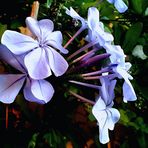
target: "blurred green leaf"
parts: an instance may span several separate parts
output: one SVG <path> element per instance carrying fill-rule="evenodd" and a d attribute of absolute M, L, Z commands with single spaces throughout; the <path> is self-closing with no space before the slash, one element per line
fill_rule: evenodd
<path fill-rule="evenodd" d="M 2 35 L 7 28 L 7 25 L 5 23 L 4 25 L 0 23 L 0 40 L 2 36 Z"/>
<path fill-rule="evenodd" d="M 126 52 L 128 53 L 132 51 L 134 47 L 137 43 L 138 42 L 138 38 L 140 37 L 143 27 L 143 23 L 142 22 L 138 22 L 134 24 L 133 24 L 126 33 L 124 42 L 123 43 L 123 49 L 125 49 L 125 53 Z"/>
<path fill-rule="evenodd" d="M 148 7 L 147 7 L 144 14 L 146 16 L 148 16 Z"/>
<path fill-rule="evenodd" d="M 47 0 L 46 5 L 47 8 L 50 8 L 51 4 L 52 4 L 53 0 Z"/>
<path fill-rule="evenodd" d="M 28 147 L 26 148 L 35 148 L 36 146 L 37 136 L 38 138 L 39 133 L 34 133 L 30 141 L 29 142 Z"/>
<path fill-rule="evenodd" d="M 143 10 L 142 8 L 143 6 L 143 0 L 131 0 L 133 8 L 134 9 L 136 13 L 141 14 Z"/>
<path fill-rule="evenodd" d="M 120 44 L 123 30 L 120 24 L 119 26 L 118 23 L 115 23 L 114 26 L 114 30 L 115 40 L 114 38 L 115 42 L 114 40 L 115 44 Z"/>
<path fill-rule="evenodd" d="M 146 141 L 148 141 L 146 139 L 146 135 L 145 134 L 140 132 L 139 134 L 138 132 L 139 137 L 138 135 L 139 139 L 138 137 L 139 148 L 147 148 L 148 145 Z"/>
<path fill-rule="evenodd" d="M 50 131 L 43 136 L 43 139 L 50 145 L 48 146 L 55 147 L 60 147 L 58 146 L 64 147 L 66 141 L 62 139 L 66 138 L 59 132 L 57 130 L 51 129 Z"/>
<path fill-rule="evenodd" d="M 92 113 L 91 112 L 88 116 L 89 120 L 92 121 L 96 121 L 96 119 Z"/>
<path fill-rule="evenodd" d="M 126 113 L 127 112 L 122 109 L 120 109 L 120 112 L 121 116 L 120 121 L 124 123 L 126 126 L 128 124 L 130 120 L 129 119 Z"/>

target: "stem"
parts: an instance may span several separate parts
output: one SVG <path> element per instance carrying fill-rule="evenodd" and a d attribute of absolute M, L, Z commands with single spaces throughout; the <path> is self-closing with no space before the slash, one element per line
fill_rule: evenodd
<path fill-rule="evenodd" d="M 81 96 L 72 91 L 70 91 L 68 92 L 77 98 L 82 101 L 90 104 L 93 105 L 95 104 L 95 102 L 87 99 L 87 98 Z"/>
<path fill-rule="evenodd" d="M 39 2 L 38 1 L 34 1 L 32 5 L 32 8 L 30 16 L 36 19 L 37 19 L 39 8 Z"/>
<path fill-rule="evenodd" d="M 86 73 L 81 75 L 83 77 L 87 76 L 91 76 L 101 74 L 107 72 L 109 72 L 109 68 L 104 68 L 104 69 L 93 72 Z"/>
<path fill-rule="evenodd" d="M 95 51 L 99 50 L 95 48 L 95 49 L 92 50 L 86 53 L 72 61 L 72 65 L 73 64 L 79 61 L 85 57 L 89 55 L 93 55 L 95 52 Z"/>
<path fill-rule="evenodd" d="M 87 83 L 80 82 L 72 80 L 69 81 L 69 82 L 80 85 L 92 88 L 97 89 L 97 90 L 101 88 L 100 87 L 96 85 Z"/>
<path fill-rule="evenodd" d="M 109 57 L 111 55 L 107 53 L 105 53 L 103 54 L 97 55 L 93 57 L 89 58 L 88 56 L 88 60 L 86 57 L 85 62 L 84 60 L 81 66 L 83 67 L 86 66 L 89 66 L 93 64 L 97 64 L 95 63 L 101 60 L 103 60 Z"/>
<path fill-rule="evenodd" d="M 91 47 L 97 43 L 98 43 L 98 41 L 95 41 L 91 42 L 87 44 L 72 54 L 67 58 L 69 60 L 78 54 L 87 49 Z"/>
<path fill-rule="evenodd" d="M 103 2 L 103 0 L 99 0 L 97 1 L 96 2 L 95 7 L 98 7 L 99 4 Z"/>
<path fill-rule="evenodd" d="M 111 148 L 111 143 L 110 141 L 107 145 L 107 148 Z"/>
<path fill-rule="evenodd" d="M 84 80 L 96 80 L 101 79 L 99 78 L 103 76 L 91 76 L 89 77 L 83 77 Z"/>
<path fill-rule="evenodd" d="M 32 5 L 31 13 L 30 16 L 35 19 L 37 19 L 39 8 L 39 2 L 38 1 L 34 1 Z M 26 28 L 25 33 L 25 34 L 29 36 L 34 37 L 33 35 L 28 28 Z"/>
<path fill-rule="evenodd" d="M 64 46 L 64 48 L 67 48 L 68 45 L 81 33 L 84 29 L 82 26 L 70 39 Z"/>
<path fill-rule="evenodd" d="M 7 104 L 6 106 L 6 112 L 5 119 L 6 117 L 5 122 L 6 120 L 5 124 L 7 130 L 8 128 L 8 119 L 9 109 Z"/>

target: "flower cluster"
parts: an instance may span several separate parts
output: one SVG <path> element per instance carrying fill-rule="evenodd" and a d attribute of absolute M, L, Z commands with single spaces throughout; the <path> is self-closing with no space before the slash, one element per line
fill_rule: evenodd
<path fill-rule="evenodd" d="M 73 71 L 73 67 L 70 67 L 67 61 L 73 58 L 83 51 L 91 47 L 89 51 L 72 61 L 72 65 L 77 62 L 81 63 L 78 68 L 90 66 L 91 64 L 103 59 L 107 59 L 105 64 L 103 64 L 99 70 L 89 72 L 81 74 L 81 75 L 84 80 L 91 79 L 95 79 L 101 83 L 97 85 L 74 80 L 69 80 L 69 82 L 88 87 L 97 89 L 99 93 L 98 97 L 95 100 L 95 102 L 91 101 L 89 102 L 93 105 L 92 112 L 98 123 L 99 129 L 99 136 L 100 142 L 104 144 L 109 142 L 109 130 L 113 130 L 115 125 L 120 118 L 120 114 L 118 110 L 114 108 L 114 104 L 115 94 L 114 89 L 116 86 L 119 79 L 123 80 L 123 102 L 134 101 L 137 99 L 136 95 L 130 80 L 133 79 L 129 72 L 132 63 L 126 62 L 126 56 L 120 45 L 114 45 L 114 38 L 112 34 L 105 31 L 103 23 L 99 19 L 99 12 L 97 8 L 91 6 L 88 10 L 88 15 L 87 19 L 82 18 L 71 6 L 70 9 L 66 8 L 66 14 L 70 16 L 74 19 L 80 21 L 82 26 L 63 48 L 62 43 L 62 35 L 60 31 L 54 31 L 54 25 L 51 20 L 45 19 L 38 21 L 31 17 L 26 17 L 26 23 L 27 27 L 31 32 L 31 36 L 26 35 L 13 31 L 8 30 L 4 32 L 1 41 L 2 45 L 0 47 L 0 59 L 6 62 L 20 72 L 20 74 L 1 74 L 0 79 L 1 83 L 0 88 L 0 101 L 4 103 L 12 103 L 15 99 L 21 89 L 22 88 L 26 100 L 43 104 L 50 101 L 54 94 L 54 88 L 50 82 L 45 79 L 53 74 L 57 77 L 62 75 L 69 70 L 69 72 Z M 88 44 L 73 53 L 65 60 L 61 54 L 67 54 L 68 52 L 67 47 L 74 39 L 77 36 L 84 30 L 87 30 L 87 35 L 85 36 L 85 40 Z M 113 3 L 119 12 L 126 12 L 127 7 L 122 0 L 108 0 L 108 2 Z M 79 95 L 71 92 L 74 96 L 83 98 Z"/>
<path fill-rule="evenodd" d="M 54 26 L 52 20 L 45 19 L 38 21 L 31 17 L 26 17 L 26 23 L 33 36 L 33 37 L 28 36 L 14 31 L 6 30 L 3 35 L 1 41 L 2 45 L 1 46 L 1 53 L 0 58 L 21 72 L 23 74 L 10 74 L 0 75 L 0 80 L 4 84 L 0 86 L 0 100 L 4 103 L 12 103 L 25 82 L 23 92 L 26 100 L 34 102 L 42 103 L 47 103 L 52 97 L 54 93 L 54 89 L 52 85 L 44 79 L 52 75 L 53 72 L 56 77 L 63 75 L 66 71 L 68 67 L 68 63 L 57 51 L 58 49 L 61 53 L 65 54 L 69 52 L 62 46 L 62 35 L 60 31 L 53 31 Z"/>
<path fill-rule="evenodd" d="M 99 21 L 99 11 L 94 7 L 92 7 L 88 9 L 88 16 L 87 21 L 83 18 L 72 8 L 66 10 L 66 13 L 72 17 L 73 18 L 78 20 L 82 23 L 82 27 L 80 28 L 79 33 L 85 29 L 89 30 L 88 31 L 88 35 L 84 38 L 89 42 L 88 45 L 93 46 L 91 51 L 84 55 L 87 56 L 87 62 L 91 61 L 95 58 L 99 59 L 98 57 L 93 55 L 92 52 L 95 53 L 95 51 L 104 50 L 104 52 L 108 54 L 109 56 L 109 62 L 105 63 L 107 64 L 102 66 L 100 70 L 87 73 L 81 75 L 87 79 L 99 79 L 101 84 L 99 87 L 94 85 L 77 81 L 72 80 L 69 82 L 89 87 L 94 88 L 99 90 L 99 95 L 97 98 L 95 103 L 91 103 L 95 105 L 93 105 L 92 112 L 98 122 L 99 128 L 100 142 L 104 144 L 108 142 L 109 142 L 109 136 L 108 129 L 113 130 L 114 128 L 115 122 L 116 124 L 120 117 L 120 114 L 118 110 L 114 108 L 113 109 L 115 95 L 114 93 L 114 89 L 116 85 L 118 79 L 122 79 L 124 80 L 123 87 L 123 101 L 126 102 L 131 101 L 135 101 L 137 98 L 134 90 L 130 81 L 131 80 L 133 79 L 129 72 L 130 66 L 131 68 L 131 63 L 125 61 L 126 56 L 124 53 L 123 49 L 118 45 L 114 45 L 113 42 L 114 39 L 111 33 L 105 32 L 104 28 L 103 23 Z M 74 53 L 71 57 L 75 56 L 75 54 Z M 81 57 L 84 59 L 84 56 Z M 98 56 L 101 57 L 101 55 Z M 103 53 L 102 56 L 104 55 Z M 79 60 L 81 59 L 80 57 Z"/>

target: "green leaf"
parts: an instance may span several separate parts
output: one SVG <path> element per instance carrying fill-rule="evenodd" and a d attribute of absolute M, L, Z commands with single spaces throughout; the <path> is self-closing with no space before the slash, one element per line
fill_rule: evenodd
<path fill-rule="evenodd" d="M 92 121 L 96 121 L 96 119 L 92 113 L 91 112 L 88 116 L 89 120 Z"/>
<path fill-rule="evenodd" d="M 144 14 L 146 16 L 148 16 L 148 7 L 147 7 Z"/>
<path fill-rule="evenodd" d="M 7 25 L 6 24 L 4 25 L 0 23 L 0 38 L 1 40 L 2 35 L 7 28 Z"/>
<path fill-rule="evenodd" d="M 139 14 L 142 14 L 143 10 L 143 0 L 131 0 L 132 5 L 135 12 Z"/>
<path fill-rule="evenodd" d="M 120 117 L 120 122 L 124 124 L 124 125 L 128 125 L 129 121 L 130 121 L 127 115 L 126 116 L 126 111 L 125 111 L 122 109 L 118 110 L 120 111 L 121 119 Z"/>
<path fill-rule="evenodd" d="M 117 25 L 120 23 L 115 23 L 114 26 L 114 30 L 115 40 L 114 38 L 115 42 L 114 40 L 115 44 L 120 44 L 121 39 L 123 30 L 121 26 L 122 25 Z"/>
<path fill-rule="evenodd" d="M 132 51 L 134 47 L 137 43 L 138 42 L 138 38 L 140 37 L 143 27 L 143 23 L 139 22 L 138 22 L 134 24 L 133 24 L 126 33 L 124 42 L 123 43 L 123 49 L 125 49 L 125 53 L 126 52 L 128 53 Z"/>
<path fill-rule="evenodd" d="M 139 133 L 139 138 L 137 139 L 139 144 L 139 147 L 142 148 L 146 148 L 147 146 L 147 141 L 144 133 Z"/>
<path fill-rule="evenodd" d="M 46 5 L 47 8 L 50 8 L 51 4 L 52 4 L 53 0 L 47 0 Z"/>
<path fill-rule="evenodd" d="M 29 142 L 28 147 L 26 148 L 35 148 L 38 135 L 40 134 L 38 133 L 34 133 L 30 141 Z"/>

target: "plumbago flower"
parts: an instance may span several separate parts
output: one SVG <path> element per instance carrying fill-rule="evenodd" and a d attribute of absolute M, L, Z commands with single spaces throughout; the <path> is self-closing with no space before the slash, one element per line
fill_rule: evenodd
<path fill-rule="evenodd" d="M 115 73 L 117 78 L 122 79 L 124 79 L 123 88 L 123 100 L 124 102 L 131 101 L 135 101 L 137 98 L 135 92 L 131 83 L 130 80 L 134 79 L 133 78 L 129 73 L 129 70 L 131 67 L 132 66 L 130 62 L 126 62 L 125 59 L 126 55 L 125 55 L 123 50 L 119 45 L 117 46 L 118 45 L 105 44 L 104 48 L 106 49 L 107 53 L 109 53 L 112 55 L 108 58 L 110 58 L 110 64 L 116 65 L 118 66 L 113 66 L 112 69 L 113 73 Z"/>
<path fill-rule="evenodd" d="M 46 103 L 50 101 L 54 93 L 54 90 L 52 86 L 48 81 L 44 80 L 37 80 L 33 79 L 29 76 L 26 68 L 24 64 L 23 59 L 24 56 L 18 56 L 13 54 L 6 46 L 2 45 L 0 45 L 0 59 L 10 65 L 17 70 L 20 71 L 20 74 L 0 74 L 0 82 L 2 83 L 0 86 L 0 101 L 4 103 L 10 104 L 10 103 L 14 102 L 15 99 L 19 92 L 22 88 L 23 86 L 23 91 L 25 99 L 32 102 L 36 102 L 42 104 Z"/>
<path fill-rule="evenodd" d="M 123 13 L 128 9 L 127 5 L 122 1 L 124 0 L 107 0 L 109 3 L 114 4 L 115 8 L 121 13 Z"/>
<path fill-rule="evenodd" d="M 9 50 L 13 53 L 17 55 L 25 54 L 24 61 L 26 67 L 29 74 L 31 78 L 36 79 L 43 79 L 52 75 L 52 71 L 55 75 L 55 76 L 59 76 L 63 75 L 66 71 L 68 67 L 68 63 L 67 62 L 56 50 L 58 49 L 61 53 L 65 54 L 69 52 L 66 49 L 62 47 L 62 35 L 60 31 L 53 31 L 54 27 L 54 25 L 52 21 L 48 19 L 44 19 L 39 21 L 31 17 L 27 17 L 26 20 L 26 24 L 29 29 L 33 35 L 34 37 L 33 39 L 32 37 L 16 32 L 17 31 L 6 30 L 2 36 L 1 43 L 7 46 Z"/>
<path fill-rule="evenodd" d="M 81 85 L 86 87 L 93 88 L 99 90 L 99 95 L 97 98 L 96 102 L 91 101 L 73 92 L 70 93 L 79 99 L 80 99 L 89 103 L 93 105 L 92 110 L 92 112 L 98 123 L 99 129 L 99 139 L 102 144 L 105 144 L 109 142 L 109 130 L 113 130 L 115 126 L 115 124 L 119 121 L 120 117 L 120 114 L 118 110 L 114 108 L 113 109 L 115 95 L 114 93 L 114 89 L 116 85 L 117 80 L 114 79 L 114 75 L 112 76 L 107 73 L 109 72 L 105 72 L 107 70 L 105 69 L 101 71 L 106 73 L 103 73 L 100 79 L 101 86 L 99 86 L 92 84 L 75 81 L 72 80 L 69 82 Z"/>
<path fill-rule="evenodd" d="M 111 80 L 107 78 L 103 77 L 101 77 L 100 80 L 101 84 L 100 91 L 100 95 L 98 99 L 92 109 L 92 112 L 95 117 L 97 120 L 99 128 L 99 138 L 101 143 L 104 144 L 108 142 L 109 142 L 109 131 L 107 130 L 113 130 L 115 125 L 115 123 L 117 123 L 120 117 L 120 114 L 118 110 L 114 108 L 112 108 L 113 104 L 113 100 L 115 96 L 114 93 L 114 89 L 116 82 L 116 80 Z"/>
<path fill-rule="evenodd" d="M 86 36 L 86 40 L 92 44 L 90 45 L 95 45 L 95 48 L 100 49 L 100 46 L 105 49 L 105 50 L 109 55 L 110 54 L 109 60 L 110 58 L 110 65 L 118 65 L 113 67 L 113 71 L 119 79 L 124 79 L 125 81 L 123 85 L 123 98 L 124 102 L 131 101 L 135 101 L 137 98 L 135 92 L 131 83 L 132 82 L 128 81 L 133 79 L 131 75 L 128 72 L 131 66 L 132 65 L 128 62 L 125 62 L 125 58 L 126 56 L 124 53 L 123 49 L 118 45 L 113 45 L 113 36 L 109 33 L 104 31 L 104 27 L 102 22 L 100 22 L 99 17 L 99 13 L 98 9 L 94 7 L 90 7 L 88 10 L 88 16 L 87 20 L 86 20 L 77 14 L 73 9 L 74 8 L 70 8 L 70 10 L 67 9 L 66 12 L 69 16 L 70 15 L 72 18 L 80 20 L 82 23 L 82 28 L 86 29 L 87 27 L 88 29 L 88 35 Z M 75 53 L 77 53 L 80 51 L 77 51 L 72 55 L 76 55 Z M 83 50 L 88 48 L 82 48 Z M 96 45 L 99 44 L 99 46 Z M 72 57 L 74 56 L 69 56 Z"/>
<path fill-rule="evenodd" d="M 109 33 L 105 32 L 103 24 L 99 20 L 99 12 L 96 7 L 92 7 L 88 9 L 88 16 L 87 20 L 84 19 L 80 16 L 71 8 L 70 9 L 70 10 L 67 9 L 66 13 L 75 19 L 77 19 L 81 21 L 82 22 L 82 26 L 78 32 L 82 29 L 88 29 L 88 34 L 85 39 L 92 44 L 89 46 L 89 43 L 84 47 L 83 47 L 74 53 L 69 57 L 72 58 L 82 51 L 92 46 L 94 47 L 88 52 L 74 60 L 73 59 L 73 63 L 80 61 L 82 63 L 85 61 L 89 62 L 94 60 L 95 58 L 98 62 L 99 60 L 100 59 L 95 57 L 102 57 L 102 54 L 98 55 L 97 55 L 96 51 L 101 50 L 106 51 L 104 52 L 110 56 L 107 56 L 108 60 L 105 64 L 100 67 L 100 70 L 95 71 L 82 74 L 81 75 L 84 80 L 96 80 L 94 79 L 100 80 L 101 86 L 97 86 L 96 84 L 85 83 L 79 81 L 71 80 L 68 82 L 92 88 L 99 90 L 99 96 L 97 99 L 96 103 L 93 102 L 88 99 L 81 96 L 71 91 L 69 92 L 76 97 L 93 105 L 92 112 L 95 117 L 97 120 L 99 127 L 99 136 L 100 142 L 104 144 L 108 142 L 109 142 L 109 130 L 113 130 L 115 125 L 118 121 L 120 117 L 120 113 L 117 109 L 113 108 L 113 104 L 114 104 L 113 100 L 115 96 L 114 93 L 114 89 L 116 85 L 117 80 L 122 79 L 124 80 L 123 85 L 123 100 L 124 102 L 131 101 L 135 101 L 137 98 L 134 90 L 132 85 L 130 81 L 131 80 L 133 79 L 129 72 L 130 66 L 131 68 L 131 63 L 127 62 L 126 61 L 126 55 L 125 55 L 123 50 L 120 45 L 114 45 L 113 40 L 113 36 Z M 98 67 L 94 68 L 98 69 Z"/>
<path fill-rule="evenodd" d="M 88 36 L 86 36 L 86 40 L 92 42 L 92 44 L 96 44 L 99 43 L 101 47 L 102 46 L 106 43 L 104 42 L 109 42 L 113 41 L 113 36 L 109 33 L 104 31 L 104 27 L 102 22 L 100 22 L 99 17 L 99 11 L 94 7 L 90 7 L 88 10 L 88 15 L 87 20 L 83 18 L 71 7 L 70 6 L 70 10 L 68 9 L 66 9 L 66 14 L 70 15 L 73 18 L 80 21 L 82 23 L 82 27 L 80 28 L 79 33 L 83 31 L 84 29 L 88 29 Z"/>

